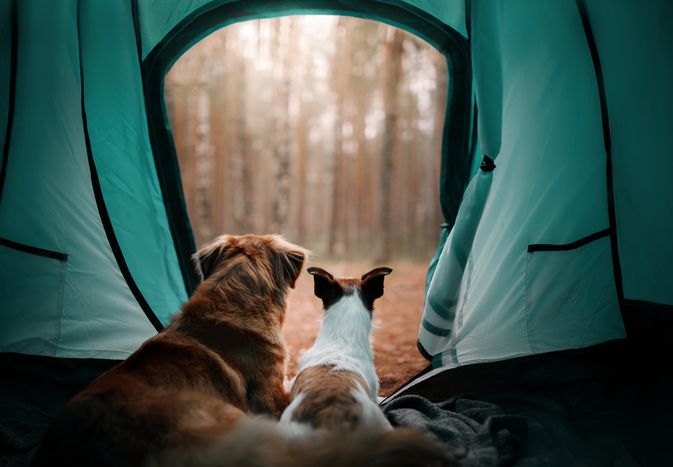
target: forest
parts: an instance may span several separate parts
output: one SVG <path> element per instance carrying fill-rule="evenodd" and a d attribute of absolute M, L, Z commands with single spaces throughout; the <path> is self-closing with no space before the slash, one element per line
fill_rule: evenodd
<path fill-rule="evenodd" d="M 243 22 L 218 30 L 187 51 L 170 70 L 165 79 L 165 98 L 170 125 L 179 160 L 185 197 L 196 240 L 199 245 L 222 233 L 277 232 L 327 258 L 429 259 L 437 244 L 442 220 L 439 205 L 439 170 L 448 76 L 445 58 L 422 39 L 385 24 L 356 18 L 329 16 L 292 16 Z"/>

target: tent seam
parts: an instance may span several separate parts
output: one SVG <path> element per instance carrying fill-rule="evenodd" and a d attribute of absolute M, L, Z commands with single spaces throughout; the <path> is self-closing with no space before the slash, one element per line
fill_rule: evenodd
<path fill-rule="evenodd" d="M 0 245 L 18 251 L 25 253 L 65 262 L 68 262 L 68 254 L 56 251 L 46 249 L 13 241 L 3 237 L 0 237 Z"/>
<path fill-rule="evenodd" d="M 129 289 L 143 312 L 157 331 L 161 331 L 164 327 L 153 311 L 135 282 L 125 261 L 123 253 L 116 237 L 112 223 L 108 213 L 97 172 L 90 139 L 86 112 L 85 97 L 85 86 L 80 22 L 81 18 L 81 1 L 77 1 L 77 33 L 79 62 L 81 105 L 81 113 L 84 137 L 93 191 L 101 222 L 117 265 Z"/>
<path fill-rule="evenodd" d="M 624 297 L 621 264 L 619 258 L 615 204 L 614 185 L 612 165 L 612 151 L 608 105 L 602 68 L 595 38 L 592 31 L 585 0 L 576 0 L 578 11 L 593 65 L 600 106 L 602 131 L 606 158 L 606 184 L 610 239 L 614 277 L 617 295 L 622 321 L 625 322 L 624 309 Z"/>
<path fill-rule="evenodd" d="M 11 16 L 10 35 L 11 39 L 10 50 L 10 69 L 9 92 L 7 120 L 5 131 L 5 139 L 3 147 L 3 153 L 2 164 L 0 167 L 0 204 L 1 202 L 6 178 L 10 148 L 14 120 L 16 96 L 16 82 L 18 54 L 18 0 L 12 0 L 11 7 Z"/>

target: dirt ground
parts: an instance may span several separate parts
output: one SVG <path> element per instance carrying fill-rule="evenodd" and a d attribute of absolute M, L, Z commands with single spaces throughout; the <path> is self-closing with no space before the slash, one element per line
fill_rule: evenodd
<path fill-rule="evenodd" d="M 427 264 L 423 262 L 392 262 L 385 265 L 393 267 L 393 273 L 385 278 L 384 296 L 376 301 L 373 315 L 374 329 L 372 336 L 376 367 L 380 382 L 380 396 L 388 395 L 415 374 L 428 365 L 427 361 L 420 355 L 416 347 L 416 343 L 422 311 L 424 283 Z M 322 317 L 322 303 L 313 293 L 313 278 L 304 271 L 289 297 L 288 311 L 284 328 L 284 335 L 288 346 L 289 356 L 288 374 L 290 378 L 296 374 L 298 357 L 312 345 L 319 329 L 319 324 Z M 312 260 L 310 265 L 322 267 L 337 277 L 357 277 L 379 265 L 365 262 L 333 262 Z"/>

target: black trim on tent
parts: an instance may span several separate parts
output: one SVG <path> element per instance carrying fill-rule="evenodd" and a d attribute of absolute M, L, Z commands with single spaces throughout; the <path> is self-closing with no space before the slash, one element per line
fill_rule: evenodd
<path fill-rule="evenodd" d="M 471 114 L 472 76 L 468 42 L 461 34 L 421 9 L 393 0 L 372 0 L 367 2 L 351 0 L 292 0 L 280 2 L 276 0 L 240 0 L 228 2 L 215 1 L 202 6 L 183 19 L 154 47 L 142 62 L 143 84 L 150 139 L 173 238 L 188 292 L 193 290 L 199 279 L 190 261 L 195 245 L 183 194 L 177 155 L 164 104 L 164 77 L 168 70 L 182 53 L 217 27 L 267 16 L 278 16 L 303 10 L 310 13 L 340 14 L 378 20 L 409 31 L 429 42 L 445 56 L 450 77 L 447 109 L 443 132 L 440 204 L 449 229 L 453 226 L 462 196 L 469 179 L 471 164 L 469 123 Z M 135 15 L 138 16 L 136 0 L 133 0 Z"/>
<path fill-rule="evenodd" d="M 570 243 L 564 244 L 529 244 L 527 250 L 529 253 L 543 251 L 566 251 L 576 249 L 592 242 L 610 235 L 612 229 L 608 228 L 594 233 Z"/>
<path fill-rule="evenodd" d="M 403 383 L 398 386 L 393 393 L 400 389 L 405 387 L 424 375 L 433 370 L 432 365 L 427 365 L 422 369 L 409 378 Z M 381 400 L 378 405 L 382 407 L 390 401 L 389 399 L 391 394 Z"/>
<path fill-rule="evenodd" d="M 429 353 L 427 352 L 420 342 L 420 340 L 417 340 L 417 348 L 422 357 L 431 362 L 432 362 L 434 357 Z"/>
<path fill-rule="evenodd" d="M 11 37 L 10 52 L 10 74 L 8 104 L 8 110 L 4 144 L 3 149 L 2 165 L 0 167 L 0 200 L 1 202 L 6 177 L 9 155 L 11 138 L 13 127 L 15 109 L 16 91 L 17 60 L 18 50 L 18 11 L 17 0 L 12 0 L 11 7 L 11 29 L 10 33 Z"/>
<path fill-rule="evenodd" d="M 11 240 L 0 237 L 0 245 L 22 252 L 40 256 L 65 262 L 68 260 L 68 255 L 64 253 L 54 251 L 28 245 L 21 243 L 15 242 Z"/>
<path fill-rule="evenodd" d="M 138 7 L 138 0 L 131 0 L 131 9 L 135 40 L 138 60 L 140 65 L 142 64 L 142 41 L 141 34 L 140 21 Z"/>
<path fill-rule="evenodd" d="M 164 327 L 147 302 L 134 280 L 126 262 L 123 253 L 116 237 L 112 223 L 108 213 L 97 172 L 92 150 L 89 133 L 87 119 L 85 104 L 85 87 L 82 57 L 82 46 L 80 26 L 81 2 L 78 0 L 77 9 L 77 31 L 81 96 L 81 109 L 83 129 L 89 167 L 90 171 L 92 186 L 101 221 L 111 249 L 113 253 L 118 266 L 128 286 L 139 305 L 149 320 L 157 331 L 161 331 Z"/>
<path fill-rule="evenodd" d="M 471 40 L 471 20 L 471 0 L 465 0 L 465 23 L 468 40 Z"/>
<path fill-rule="evenodd" d="M 152 89 L 150 82 L 155 82 L 146 78 L 145 65 L 142 58 L 142 39 L 140 25 L 140 20 L 137 0 L 131 0 L 134 29 L 139 64 L 143 88 L 143 96 L 147 119 L 148 132 L 164 206 L 186 292 L 189 296 L 199 283 L 200 278 L 191 261 L 191 256 L 196 250 L 196 244 L 190 222 L 183 190 L 177 155 L 168 125 L 163 99 L 163 74 L 158 84 L 158 89 Z M 152 96 L 155 91 L 158 95 L 158 99 Z M 164 149 L 157 149 L 160 145 Z M 163 145 L 157 141 L 163 141 Z"/>
<path fill-rule="evenodd" d="M 470 138 L 469 153 L 472 160 L 474 159 L 477 145 L 478 141 L 478 130 L 477 132 L 478 124 L 478 109 L 476 101 L 473 106 L 473 111 L 471 127 L 470 131 L 471 135 Z"/>
<path fill-rule="evenodd" d="M 612 168 L 612 158 L 609 116 L 605 86 L 600 58 L 584 0 L 577 0 L 578 10 L 590 53 L 595 72 L 596 83 L 599 94 L 603 137 L 606 155 L 606 172 L 607 198 L 613 269 L 618 299 L 623 319 L 624 317 L 624 297 L 621 266 L 619 258 L 616 215 L 615 206 L 614 186 Z"/>

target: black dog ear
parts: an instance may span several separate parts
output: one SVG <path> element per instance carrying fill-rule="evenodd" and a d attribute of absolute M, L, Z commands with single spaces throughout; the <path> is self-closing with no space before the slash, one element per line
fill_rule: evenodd
<path fill-rule="evenodd" d="M 196 269 L 202 280 L 204 280 L 208 278 L 216 268 L 229 246 L 229 236 L 225 235 L 219 237 L 209 244 L 205 246 L 192 255 L 192 259 Z"/>
<path fill-rule="evenodd" d="M 372 270 L 365 274 L 361 278 L 361 290 L 363 297 L 365 303 L 369 309 L 372 309 L 374 301 L 382 296 L 384 292 L 384 280 L 385 276 L 391 273 L 393 269 L 386 267 L 380 267 Z"/>
<path fill-rule="evenodd" d="M 343 292 L 339 284 L 335 281 L 333 275 L 323 269 L 316 267 L 310 267 L 306 271 L 314 277 L 314 294 L 323 301 L 324 307 L 326 309 L 341 298 Z"/>

